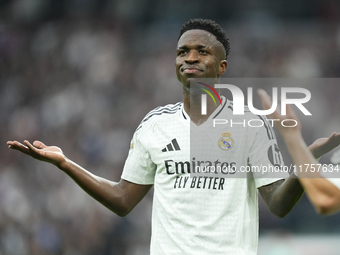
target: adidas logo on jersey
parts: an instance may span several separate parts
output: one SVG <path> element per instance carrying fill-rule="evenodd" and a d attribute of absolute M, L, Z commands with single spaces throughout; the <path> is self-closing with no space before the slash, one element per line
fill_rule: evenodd
<path fill-rule="evenodd" d="M 172 142 L 167 145 L 166 146 L 166 147 L 162 149 L 162 152 L 172 151 L 176 150 L 174 151 L 178 151 L 181 150 L 177 141 L 175 137 L 174 139 L 170 141 Z"/>

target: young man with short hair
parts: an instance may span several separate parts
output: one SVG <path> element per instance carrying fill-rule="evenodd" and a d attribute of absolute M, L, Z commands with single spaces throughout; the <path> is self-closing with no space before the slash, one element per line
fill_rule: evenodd
<path fill-rule="evenodd" d="M 220 254 L 247 255 L 256 254 L 258 242 L 258 210 L 257 191 L 259 190 L 270 211 L 278 217 L 285 217 L 305 192 L 297 179 L 290 175 L 285 178 L 232 178 L 204 177 L 195 180 L 191 175 L 196 159 L 190 157 L 190 124 L 202 128 L 210 118 L 219 115 L 228 115 L 232 118 L 232 102 L 222 97 L 221 105 L 215 106 L 212 100 L 208 100 L 207 115 L 200 115 L 197 95 L 191 94 L 190 81 L 201 78 L 210 78 L 218 80 L 227 68 L 227 58 L 230 48 L 228 39 L 222 28 L 211 20 L 194 19 L 184 24 L 178 41 L 176 59 L 176 72 L 178 80 L 183 84 L 183 102 L 156 108 L 146 115 L 132 137 L 129 154 L 124 167 L 121 179 L 118 183 L 110 181 L 94 175 L 67 158 L 58 147 L 45 145 L 37 140 L 31 144 L 27 141 L 22 144 L 16 141 L 8 142 L 9 148 L 18 150 L 40 160 L 52 163 L 67 174 L 90 195 L 118 215 L 125 216 L 134 208 L 154 185 L 154 194 L 152 222 L 151 254 Z M 228 155 L 216 146 L 213 149 L 213 153 L 222 157 L 228 162 L 235 159 L 237 165 L 258 164 L 271 164 L 266 152 L 270 146 L 277 145 L 273 131 L 268 126 L 254 129 L 250 133 L 245 129 L 233 130 L 232 135 L 235 139 L 235 144 Z M 248 117 L 260 118 L 248 113 Z M 317 152 L 323 154 L 328 151 Z"/>

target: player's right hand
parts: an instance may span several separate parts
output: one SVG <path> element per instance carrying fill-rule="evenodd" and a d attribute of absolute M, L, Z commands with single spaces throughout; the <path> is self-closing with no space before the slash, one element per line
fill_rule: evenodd
<path fill-rule="evenodd" d="M 21 143 L 17 141 L 9 141 L 7 142 L 8 148 L 17 150 L 30 156 L 31 156 L 36 159 L 54 164 L 55 165 L 60 168 L 60 165 L 64 162 L 66 158 L 60 148 L 55 146 L 47 146 L 43 143 L 39 141 L 34 141 L 33 144 L 32 144 L 26 140 L 22 143 Z"/>

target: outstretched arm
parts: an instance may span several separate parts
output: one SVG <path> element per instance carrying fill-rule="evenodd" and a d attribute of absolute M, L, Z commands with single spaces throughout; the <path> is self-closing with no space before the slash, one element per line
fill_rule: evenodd
<path fill-rule="evenodd" d="M 325 154 L 331 151 L 335 148 L 340 145 L 340 133 L 335 133 L 334 131 L 329 138 L 320 138 L 315 141 L 308 147 L 311 152 L 312 152 L 313 156 L 317 159 L 321 157 Z"/>
<path fill-rule="evenodd" d="M 7 142 L 9 148 L 20 151 L 36 159 L 53 164 L 70 176 L 82 189 L 95 199 L 120 216 L 126 216 L 141 200 L 145 196 L 152 186 L 153 185 L 140 185 L 129 182 L 122 179 L 118 182 L 113 182 L 95 175 L 94 175 L 67 158 L 63 153 L 61 149 L 55 146 L 47 146 L 40 141 L 36 141 L 32 144 L 25 140 L 23 144 L 16 141 Z"/>
<path fill-rule="evenodd" d="M 305 189 L 310 200 L 320 214 L 329 214 L 334 213 L 340 210 L 340 190 L 327 180 L 321 177 L 318 172 L 311 172 L 311 168 L 307 167 L 313 164 L 317 164 L 315 157 L 317 158 L 337 147 L 340 143 L 340 133 L 334 133 L 328 138 L 322 138 L 315 141 L 308 149 L 302 137 L 300 123 L 295 127 L 284 127 L 279 124 L 275 126 L 279 131 L 284 139 L 290 154 L 292 157 L 295 165 L 301 165 L 305 167 L 299 174 L 299 181 Z M 288 186 L 292 185 L 297 187 L 296 179 L 290 177 L 281 184 L 275 191 L 278 195 L 279 198 L 283 196 L 289 196 L 285 191 L 285 186 L 288 185 Z M 271 104 L 271 100 L 265 91 L 261 90 L 259 92 L 264 108 L 268 109 Z M 299 121 L 293 109 L 288 104 L 287 109 L 287 119 L 294 119 Z M 279 112 L 275 111 L 270 117 L 273 119 L 278 119 L 282 120 L 283 118 Z"/>
<path fill-rule="evenodd" d="M 318 180 L 303 179 L 298 180 L 292 173 L 288 179 L 279 181 L 259 188 L 261 195 L 272 213 L 281 218 L 288 214 L 299 200 L 304 192 L 305 185 L 313 185 L 318 184 L 318 189 L 322 190 L 322 193 L 317 192 L 316 187 L 312 187 L 306 190 L 308 195 L 317 209 L 322 214 L 327 214 L 332 212 L 332 208 L 336 202 L 333 196 L 329 197 L 329 193 L 324 194 L 323 192 L 326 192 L 324 184 L 330 189 L 338 189 L 326 179 Z M 327 153 L 339 145 L 340 141 L 340 133 L 334 133 L 328 138 L 322 138 L 318 139 L 309 146 L 308 149 L 316 159 Z M 295 138 L 294 136 L 288 136 L 292 143 L 300 143 L 299 139 L 302 139 L 302 137 Z M 294 155 L 300 159 L 304 159 L 300 155 L 300 151 L 305 149 L 301 148 L 294 152 Z M 310 196 L 311 192 L 315 194 Z M 302 182 L 309 182 L 305 184 Z M 305 161 L 303 164 L 307 164 Z M 313 176 L 314 178 L 318 176 Z"/>

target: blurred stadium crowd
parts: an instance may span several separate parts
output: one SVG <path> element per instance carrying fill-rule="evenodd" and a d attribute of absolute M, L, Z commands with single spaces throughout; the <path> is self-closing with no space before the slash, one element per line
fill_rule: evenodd
<path fill-rule="evenodd" d="M 95 174 L 113 180 L 119 180 L 131 137 L 138 124 L 146 113 L 157 106 L 181 101 L 181 85 L 176 78 L 174 65 L 177 37 L 182 23 L 192 17 L 202 17 L 215 19 L 226 29 L 231 41 L 231 51 L 226 77 L 287 77 L 308 78 L 340 76 L 340 32 L 339 5 L 330 0 L 317 10 L 312 8 L 299 14 L 297 4 L 295 16 L 290 20 L 287 13 L 280 18 L 263 9 L 237 13 L 228 19 L 221 10 L 219 1 L 212 1 L 216 6 L 205 9 L 204 2 L 182 6 L 176 1 L 134 1 L 96 1 L 59 1 L 30 1 L 5 1 L 0 10 L 0 235 L 0 255 L 39 255 L 48 254 L 81 255 L 148 254 L 149 248 L 152 193 L 148 194 L 128 217 L 120 218 L 92 199 L 69 178 L 55 167 L 9 150 L 5 144 L 7 140 L 41 140 L 47 144 L 60 146 L 68 157 Z M 289 233 L 339 233 L 340 216 L 324 218 L 317 216 L 307 199 L 303 198 L 291 214 L 284 219 L 275 219 L 261 203 L 260 210 L 261 233 L 268 231 L 281 231 Z M 331 123 L 324 125 L 321 119 L 318 126 L 308 126 L 304 129 L 308 143 L 339 129 L 339 118 L 340 100 L 336 86 L 318 87 L 323 104 L 319 110 Z M 229 16 L 236 7 L 236 0 L 229 11 L 227 4 L 222 4 Z M 215 18 L 213 10 L 218 11 Z M 97 13 L 104 13 L 103 18 Z"/>

